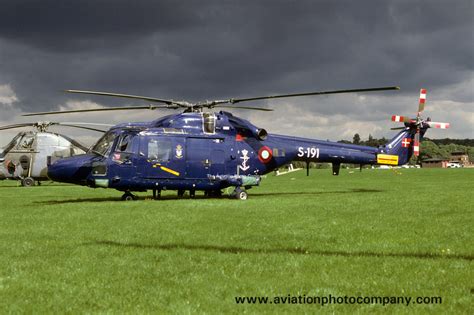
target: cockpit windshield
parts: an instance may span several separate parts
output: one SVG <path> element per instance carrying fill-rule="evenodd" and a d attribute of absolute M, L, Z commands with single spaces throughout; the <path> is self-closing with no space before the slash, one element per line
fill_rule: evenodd
<path fill-rule="evenodd" d="M 98 141 L 89 151 L 90 152 L 98 154 L 104 156 L 106 156 L 114 142 L 114 141 L 116 137 L 118 135 L 112 132 L 108 132 L 101 138 Z"/>

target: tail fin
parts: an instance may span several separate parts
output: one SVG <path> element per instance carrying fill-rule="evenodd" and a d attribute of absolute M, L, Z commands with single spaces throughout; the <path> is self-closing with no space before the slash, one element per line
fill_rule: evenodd
<path fill-rule="evenodd" d="M 410 159 L 412 157 L 415 143 L 414 138 L 417 130 L 414 128 L 406 127 L 395 136 L 386 144 L 379 147 L 379 152 L 377 156 L 377 164 L 399 165 L 403 165 L 407 163 Z M 422 137 L 428 128 L 420 128 L 420 136 Z"/>

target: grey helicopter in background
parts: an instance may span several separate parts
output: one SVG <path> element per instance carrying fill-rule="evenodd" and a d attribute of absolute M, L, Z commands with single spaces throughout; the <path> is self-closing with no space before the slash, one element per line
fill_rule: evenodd
<path fill-rule="evenodd" d="M 0 149 L 0 180 L 11 179 L 16 179 L 21 181 L 21 185 L 28 187 L 37 184 L 41 185 L 41 181 L 48 180 L 47 173 L 47 167 L 59 159 L 84 154 L 88 151 L 87 147 L 75 140 L 63 134 L 47 131 L 50 126 L 72 127 L 104 133 L 107 131 L 87 126 L 88 125 L 104 126 L 107 129 L 113 125 L 105 124 L 74 122 L 56 122 L 42 121 L 0 126 L 0 130 L 5 130 L 29 127 L 33 127 L 35 130 L 23 131 L 19 132 L 6 146 Z"/>

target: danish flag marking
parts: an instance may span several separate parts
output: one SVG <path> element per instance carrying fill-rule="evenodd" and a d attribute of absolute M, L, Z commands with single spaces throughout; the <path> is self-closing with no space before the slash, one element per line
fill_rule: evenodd
<path fill-rule="evenodd" d="M 402 142 L 402 147 L 405 147 L 406 148 L 410 146 L 411 140 L 410 138 L 404 138 Z"/>

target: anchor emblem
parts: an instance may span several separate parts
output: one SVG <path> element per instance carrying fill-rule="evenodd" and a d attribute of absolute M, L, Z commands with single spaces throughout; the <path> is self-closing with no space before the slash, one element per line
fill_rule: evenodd
<path fill-rule="evenodd" d="M 244 149 L 244 150 L 240 151 L 242 152 L 242 156 L 240 158 L 242 161 L 241 165 L 239 165 L 239 168 L 243 171 L 245 171 L 249 169 L 250 167 L 247 163 L 250 158 L 248 155 L 248 151 Z"/>

